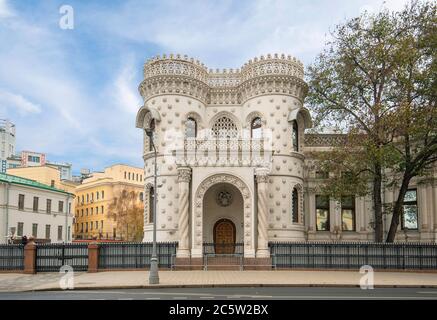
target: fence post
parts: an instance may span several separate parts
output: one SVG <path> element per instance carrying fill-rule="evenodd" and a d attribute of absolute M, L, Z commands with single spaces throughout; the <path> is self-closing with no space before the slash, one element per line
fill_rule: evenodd
<path fill-rule="evenodd" d="M 98 271 L 99 251 L 99 246 L 97 242 L 91 242 L 88 246 L 88 273 L 95 273 Z"/>
<path fill-rule="evenodd" d="M 27 274 L 36 274 L 36 253 L 37 247 L 33 237 L 30 237 L 28 243 L 25 245 L 24 250 L 24 273 Z"/>

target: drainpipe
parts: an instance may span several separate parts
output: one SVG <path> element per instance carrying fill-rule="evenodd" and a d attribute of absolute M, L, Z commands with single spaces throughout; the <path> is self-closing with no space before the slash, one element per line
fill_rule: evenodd
<path fill-rule="evenodd" d="M 6 183 L 5 194 L 5 230 L 6 244 L 9 231 L 9 195 L 10 183 Z"/>
<path fill-rule="evenodd" d="M 69 203 L 70 195 L 67 195 L 66 211 L 65 226 L 65 241 L 63 242 L 67 242 L 68 240 L 68 223 L 69 207 Z"/>

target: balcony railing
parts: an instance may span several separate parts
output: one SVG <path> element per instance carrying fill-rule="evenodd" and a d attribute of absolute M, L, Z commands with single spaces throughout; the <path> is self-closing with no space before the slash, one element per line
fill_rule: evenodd
<path fill-rule="evenodd" d="M 258 139 L 185 139 L 181 147 L 176 147 L 172 152 L 176 159 L 176 163 L 182 165 L 215 166 L 270 166 L 273 152 L 270 140 Z"/>

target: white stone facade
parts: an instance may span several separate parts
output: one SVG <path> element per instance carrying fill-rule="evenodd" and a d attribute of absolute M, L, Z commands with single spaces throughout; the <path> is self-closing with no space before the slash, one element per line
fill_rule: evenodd
<path fill-rule="evenodd" d="M 153 185 L 154 169 L 154 153 L 145 130 L 153 129 L 158 168 L 157 241 L 179 241 L 178 257 L 201 257 L 203 242 L 215 242 L 217 221 L 227 220 L 235 228 L 233 241 L 244 243 L 245 257 L 268 257 L 268 241 L 340 240 L 371 240 L 372 205 L 370 199 L 355 199 L 355 231 L 341 231 L 338 208 L 331 200 L 329 231 L 316 231 L 315 195 L 320 181 L 314 177 L 307 152 L 325 143 L 316 137 L 306 138 L 304 131 L 312 125 L 309 111 L 303 107 L 307 86 L 303 79 L 304 70 L 301 62 L 289 56 L 269 55 L 251 60 L 240 69 L 216 71 L 209 70 L 201 63 L 185 56 L 172 55 L 153 58 L 146 63 L 144 69 L 144 80 L 138 88 L 145 102 L 137 114 L 136 126 L 144 131 L 145 193 L 145 218 L 144 241 L 152 241 L 151 198 L 150 189 Z M 428 234 L 424 239 L 421 235 L 422 224 L 417 232 L 411 231 L 411 238 L 434 240 L 437 227 L 437 191 L 435 183 L 424 193 L 433 200 L 428 200 L 427 221 Z M 261 125 L 262 134 L 257 133 L 255 127 L 258 120 Z M 419 215 L 423 200 L 419 199 Z"/>
<path fill-rule="evenodd" d="M 71 206 L 74 199 L 74 195 L 36 182 L 28 179 L 2 174 L 0 177 L 0 243 L 6 243 L 12 238 L 19 239 L 23 236 L 31 237 L 32 236 L 36 239 L 47 241 L 48 240 L 52 243 L 72 242 L 72 234 L 73 216 L 71 210 Z"/>

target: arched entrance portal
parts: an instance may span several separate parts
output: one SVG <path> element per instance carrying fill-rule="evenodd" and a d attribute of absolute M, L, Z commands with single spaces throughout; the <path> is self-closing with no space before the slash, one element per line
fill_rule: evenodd
<path fill-rule="evenodd" d="M 235 251 L 236 229 L 234 224 L 231 220 L 227 219 L 219 219 L 215 224 L 213 233 L 214 237 L 215 251 L 216 254 L 233 254 Z"/>
<path fill-rule="evenodd" d="M 194 205 L 192 225 L 192 246 L 191 251 L 192 257 L 202 257 L 206 252 L 213 253 L 216 249 L 213 243 L 225 241 L 238 244 L 238 251 L 248 257 L 254 256 L 253 239 L 253 222 L 252 203 L 253 199 L 249 187 L 238 177 L 228 174 L 217 174 L 209 177 L 202 181 L 196 191 L 194 199 Z M 218 235 L 220 230 L 225 234 L 233 233 L 236 235 L 228 236 L 224 241 L 223 236 Z M 220 225 L 216 223 L 224 219 L 230 221 L 231 223 Z M 235 251 L 235 247 L 230 247 Z"/>

